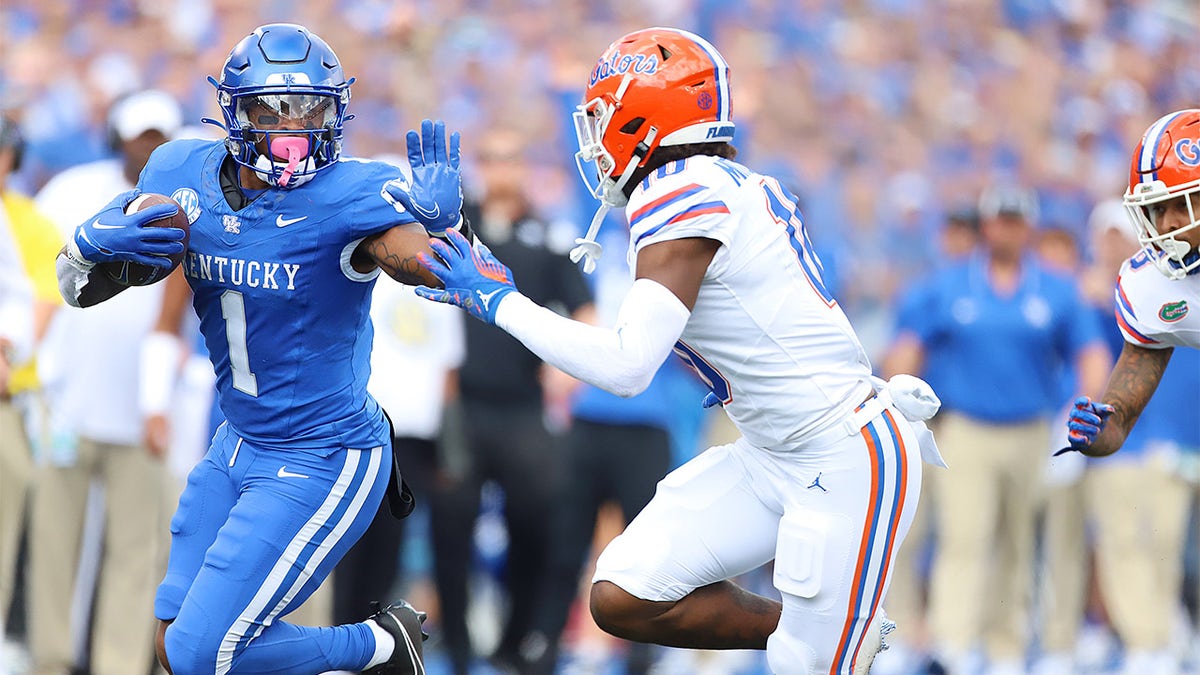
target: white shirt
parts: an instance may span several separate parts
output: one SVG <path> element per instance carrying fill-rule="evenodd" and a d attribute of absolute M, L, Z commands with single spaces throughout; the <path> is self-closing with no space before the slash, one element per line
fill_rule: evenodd
<path fill-rule="evenodd" d="M 462 312 L 455 307 L 427 301 L 417 296 L 412 288 L 382 277 L 374 287 L 370 314 L 374 330 L 374 340 L 368 389 L 392 419 L 395 436 L 434 439 L 439 432 L 444 404 L 446 373 L 461 366 L 465 355 L 465 342 Z"/>
<path fill-rule="evenodd" d="M 711 238 L 722 244 L 706 272 L 699 294 L 676 349 L 713 387 L 731 420 L 751 443 L 764 448 L 785 448 L 812 433 L 820 431 L 850 412 L 872 391 L 869 361 L 845 314 L 822 288 L 819 263 L 812 251 L 790 196 L 774 180 L 727 160 L 709 156 L 697 156 L 659 168 L 633 191 L 626 210 L 631 229 L 630 250 L 631 268 L 638 251 L 654 242 L 687 237 Z"/>
<path fill-rule="evenodd" d="M 11 343 L 13 366 L 27 361 L 33 342 L 33 296 L 31 284 L 27 276 L 2 202 L 0 202 L 0 337 Z"/>
<path fill-rule="evenodd" d="M 139 443 L 142 436 L 143 422 L 138 402 L 141 341 L 152 329 L 161 308 L 163 285 L 130 288 L 97 306 L 81 309 L 64 305 L 55 315 L 39 353 L 39 374 L 56 417 L 75 434 L 97 441 L 130 445 Z M 52 178 L 36 196 L 35 203 L 58 227 L 65 238 L 73 237 L 75 228 L 102 208 L 118 194 L 133 187 L 124 177 L 120 160 L 105 160 L 71 168 Z"/>
<path fill-rule="evenodd" d="M 1200 348 L 1200 275 L 1194 274 L 1178 280 L 1169 279 L 1156 268 L 1143 250 L 1125 262 L 1119 272 L 1116 288 L 1116 320 L 1127 342 L 1145 348 L 1156 349 L 1177 346 Z"/>

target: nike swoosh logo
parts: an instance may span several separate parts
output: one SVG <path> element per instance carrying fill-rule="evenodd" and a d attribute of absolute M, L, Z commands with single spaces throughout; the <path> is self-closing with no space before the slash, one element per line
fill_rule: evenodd
<path fill-rule="evenodd" d="M 277 227 L 282 228 L 295 223 L 305 220 L 308 216 L 303 216 L 290 219 L 285 219 L 282 214 L 278 214 L 275 223 Z"/>
<path fill-rule="evenodd" d="M 478 290 L 476 292 L 482 302 L 485 311 L 489 311 L 490 302 L 494 296 L 503 289 L 496 289 L 486 294 Z"/>
<path fill-rule="evenodd" d="M 302 474 L 287 471 L 285 466 L 281 466 L 277 473 L 277 477 L 284 478 L 302 478 L 306 479 L 310 477 L 309 476 Z"/>
<path fill-rule="evenodd" d="M 100 223 L 99 218 L 93 221 L 92 227 L 96 229 L 122 229 L 126 226 L 122 225 L 108 225 Z"/>
<path fill-rule="evenodd" d="M 412 207 L 417 213 L 422 216 L 429 219 L 436 219 L 440 214 L 440 205 L 436 204 L 435 203 L 433 211 L 428 211 L 420 205 L 413 202 Z"/>

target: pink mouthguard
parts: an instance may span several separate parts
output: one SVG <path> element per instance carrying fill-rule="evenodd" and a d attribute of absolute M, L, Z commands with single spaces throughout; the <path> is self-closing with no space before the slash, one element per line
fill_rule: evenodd
<path fill-rule="evenodd" d="M 292 175 L 302 160 L 306 158 L 309 150 L 309 141 L 307 137 L 285 136 L 273 138 L 270 144 L 271 153 L 276 157 L 286 157 L 288 163 L 278 180 L 279 187 L 286 187 Z"/>

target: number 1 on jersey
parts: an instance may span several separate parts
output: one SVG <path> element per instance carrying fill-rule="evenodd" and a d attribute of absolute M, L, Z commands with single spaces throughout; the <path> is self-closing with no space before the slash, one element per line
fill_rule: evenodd
<path fill-rule="evenodd" d="M 257 377 L 251 372 L 247 346 L 247 326 L 243 294 L 237 291 L 227 290 L 221 294 L 222 315 L 226 323 L 226 329 L 230 366 L 232 374 L 232 383 L 234 388 L 251 396 L 257 397 Z"/>

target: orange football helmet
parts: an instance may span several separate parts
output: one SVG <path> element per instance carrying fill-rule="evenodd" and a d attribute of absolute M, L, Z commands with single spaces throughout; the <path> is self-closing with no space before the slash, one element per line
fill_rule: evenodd
<path fill-rule="evenodd" d="M 1151 125 L 1143 136 L 1132 157 L 1129 185 L 1123 200 L 1139 241 L 1161 272 L 1170 278 L 1180 279 L 1200 267 L 1200 253 L 1177 235 L 1200 227 L 1200 109 L 1187 109 L 1165 115 Z M 1154 206 L 1179 197 L 1185 197 L 1189 223 L 1171 232 L 1159 232 L 1156 220 L 1160 211 Z"/>
<path fill-rule="evenodd" d="M 623 189 L 634 172 L 657 147 L 692 143 L 732 141 L 734 134 L 729 86 L 729 68 L 722 56 L 705 39 L 683 30 L 655 27 L 630 33 L 613 42 L 601 56 L 590 77 L 583 102 L 573 115 L 579 146 L 576 159 L 583 180 L 597 199 L 611 207 L 624 206 L 627 201 Z"/>

